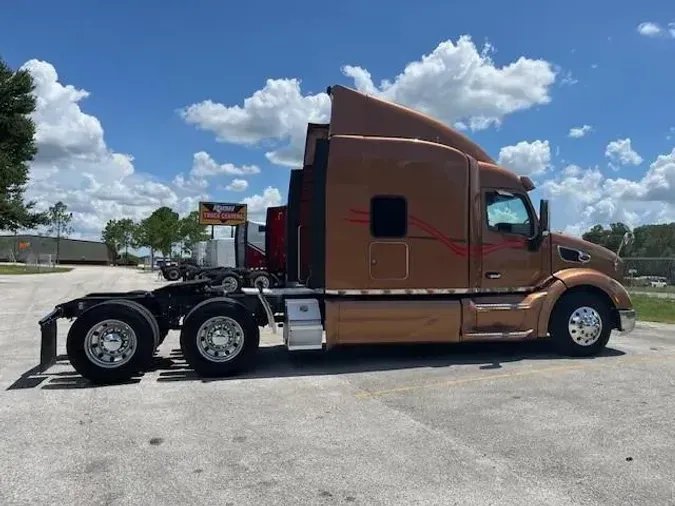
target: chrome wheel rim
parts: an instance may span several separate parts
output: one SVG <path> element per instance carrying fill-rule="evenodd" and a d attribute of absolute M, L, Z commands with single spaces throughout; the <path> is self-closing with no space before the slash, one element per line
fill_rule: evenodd
<path fill-rule="evenodd" d="M 108 369 L 119 367 L 129 362 L 134 355 L 137 348 L 137 336 L 133 329 L 126 323 L 122 321 L 113 319 L 108 319 L 98 323 L 90 329 L 85 337 L 84 344 L 85 353 L 88 359 L 97 366 Z"/>
<path fill-rule="evenodd" d="M 253 284 L 255 288 L 261 287 L 265 289 L 270 287 L 270 280 L 268 276 L 267 276 L 262 275 L 255 278 L 254 277 L 254 282 Z"/>
<path fill-rule="evenodd" d="M 240 353 L 243 348 L 244 340 L 244 331 L 240 324 L 235 320 L 231 318 L 223 316 L 219 316 L 210 318 L 201 325 L 197 333 L 197 347 L 200 354 L 209 361 L 222 363 L 232 360 Z"/>
<path fill-rule="evenodd" d="M 568 330 L 575 343 L 582 346 L 590 346 L 597 342 L 602 332 L 603 326 L 602 320 L 598 312 L 593 308 L 584 306 L 576 309 L 571 315 L 568 321 Z"/>
<path fill-rule="evenodd" d="M 238 283 L 237 279 L 232 276 L 227 276 L 223 278 L 222 283 L 223 288 L 228 292 L 232 292 L 236 291 L 238 287 Z"/>

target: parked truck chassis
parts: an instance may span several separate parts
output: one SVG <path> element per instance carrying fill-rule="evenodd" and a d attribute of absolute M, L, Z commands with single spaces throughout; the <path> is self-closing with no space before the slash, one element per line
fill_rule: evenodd
<path fill-rule="evenodd" d="M 220 285 L 229 293 L 238 293 L 242 287 L 255 287 L 270 288 L 280 286 L 281 280 L 278 274 L 268 272 L 265 268 L 259 267 L 250 268 L 217 266 L 213 267 L 199 266 L 189 263 L 182 263 L 160 267 L 161 273 L 165 280 L 173 282 L 181 280 L 186 281 L 203 279 L 208 280 L 215 285 Z"/>
<path fill-rule="evenodd" d="M 94 293 L 57 305 L 52 312 L 39 321 L 41 334 L 40 370 L 44 372 L 55 363 L 57 355 L 57 321 L 62 318 L 75 319 L 67 335 L 66 346 L 69 360 L 78 373 L 95 383 L 112 383 L 126 380 L 148 368 L 157 349 L 170 330 L 180 330 L 180 347 L 188 363 L 202 376 L 227 376 L 251 367 L 259 342 L 259 326 L 270 326 L 276 334 L 277 320 L 284 321 L 284 341 L 289 350 L 322 349 L 319 298 L 306 298 L 317 294 L 312 290 L 300 288 L 288 289 L 243 288 L 240 293 L 226 294 L 220 286 L 212 286 L 208 280 L 194 280 L 170 284 L 152 291 Z M 309 331 L 314 340 L 306 339 Z"/>
<path fill-rule="evenodd" d="M 269 326 L 276 334 L 278 322 L 283 326 L 283 343 L 289 351 L 321 350 L 325 348 L 323 333 L 325 302 L 330 295 L 303 286 L 271 289 L 243 288 L 240 293 L 228 294 L 220 287 L 211 285 L 209 280 L 195 280 L 170 284 L 152 291 L 94 293 L 60 304 L 39 322 L 41 333 L 40 371 L 44 372 L 55 363 L 57 355 L 57 319 L 75 319 L 68 332 L 66 344 L 68 358 L 77 372 L 94 383 L 108 384 L 125 381 L 148 369 L 155 353 L 170 330 L 180 330 L 180 347 L 185 359 L 198 375 L 205 377 L 224 377 L 239 374 L 253 367 L 259 343 L 259 327 Z M 599 353 L 606 344 L 612 329 L 629 332 L 634 328 L 635 310 L 619 311 L 603 306 L 604 301 L 591 292 L 577 290 L 563 304 L 564 322 L 552 317 L 553 328 L 544 336 L 529 336 L 495 332 L 481 336 L 467 336 L 469 341 L 493 341 L 542 337 L 551 338 L 559 351 L 572 355 L 589 355 Z M 575 345 L 570 332 L 596 339 L 595 345 L 589 347 Z M 570 329 L 575 311 L 579 313 L 574 329 Z"/>

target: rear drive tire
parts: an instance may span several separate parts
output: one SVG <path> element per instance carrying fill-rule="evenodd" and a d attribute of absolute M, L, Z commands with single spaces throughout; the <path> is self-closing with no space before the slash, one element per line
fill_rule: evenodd
<path fill-rule="evenodd" d="M 270 288 L 273 285 L 271 276 L 266 272 L 259 272 L 251 275 L 250 278 L 250 283 L 252 287 L 258 289 L 259 285 L 264 289 Z"/>
<path fill-rule="evenodd" d="M 143 314 L 152 328 L 153 332 L 153 339 L 155 346 L 155 351 L 161 343 L 161 335 L 159 325 L 156 319 L 149 309 L 137 302 L 132 300 L 119 299 L 117 300 L 112 300 L 105 302 L 108 304 L 119 304 L 128 306 L 136 309 Z"/>
<path fill-rule="evenodd" d="M 192 313 L 187 317 L 180 334 L 180 345 L 185 359 L 198 375 L 204 377 L 224 377 L 234 375 L 252 367 L 259 344 L 259 329 L 254 319 L 245 308 L 237 303 L 220 300 L 207 303 L 194 309 Z"/>
<path fill-rule="evenodd" d="M 181 273 L 179 268 L 175 267 L 172 267 L 168 269 L 167 268 L 164 274 L 165 278 L 170 281 L 176 281 L 181 278 Z"/>
<path fill-rule="evenodd" d="M 558 352 L 564 355 L 583 357 L 584 356 L 593 356 L 599 354 L 609 341 L 612 328 L 610 309 L 602 299 L 594 294 L 583 292 L 573 292 L 564 295 L 556 304 L 551 319 L 549 330 L 555 347 Z"/>
<path fill-rule="evenodd" d="M 131 305 L 117 303 L 117 301 L 108 301 L 93 307 L 77 318 L 69 330 L 66 343 L 67 353 L 71 364 L 80 375 L 96 384 L 110 384 L 126 381 L 146 369 L 152 359 L 154 348 L 154 330 L 146 315 Z"/>
<path fill-rule="evenodd" d="M 235 273 L 228 273 L 223 275 L 219 275 L 213 278 L 212 284 L 216 286 L 221 286 L 224 288 L 225 292 L 229 294 L 239 292 L 243 284 L 242 278 Z"/>

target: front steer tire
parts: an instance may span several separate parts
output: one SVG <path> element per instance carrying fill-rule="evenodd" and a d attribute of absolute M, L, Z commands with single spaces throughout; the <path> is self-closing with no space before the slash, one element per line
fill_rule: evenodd
<path fill-rule="evenodd" d="M 556 304 L 550 320 L 549 330 L 555 350 L 562 355 L 578 357 L 585 357 L 598 355 L 605 347 L 609 340 L 612 328 L 612 322 L 610 309 L 605 301 L 594 293 L 575 291 L 563 295 Z M 589 325 L 582 325 L 585 321 Z"/>
<path fill-rule="evenodd" d="M 151 362 L 155 347 L 155 339 L 154 328 L 146 314 L 132 305 L 117 301 L 108 301 L 97 305 L 88 310 L 76 319 L 69 330 L 66 343 L 67 353 L 70 362 L 73 367 L 81 376 L 95 384 L 111 384 L 125 382 L 146 369 Z M 131 331 L 135 344 L 127 350 L 128 354 L 121 357 L 124 363 L 114 366 L 107 366 L 101 365 L 102 355 L 96 351 L 101 351 L 100 347 L 92 346 L 91 341 L 102 334 L 99 330 L 111 329 L 112 325 L 101 326 L 106 321 L 112 324 L 111 320 L 121 323 L 126 329 Z M 88 337 L 91 332 L 92 336 Z"/>
<path fill-rule="evenodd" d="M 233 301 L 221 300 L 214 300 L 195 307 L 185 320 L 180 336 L 180 344 L 183 355 L 186 361 L 200 377 L 226 377 L 235 375 L 252 368 L 259 345 L 260 336 L 258 327 L 254 318 L 244 306 Z M 215 336 L 212 342 L 200 335 L 200 329 L 205 330 L 211 325 L 218 324 L 219 320 L 224 326 L 225 330 L 234 331 L 231 335 L 238 344 L 221 343 L 228 337 Z"/>

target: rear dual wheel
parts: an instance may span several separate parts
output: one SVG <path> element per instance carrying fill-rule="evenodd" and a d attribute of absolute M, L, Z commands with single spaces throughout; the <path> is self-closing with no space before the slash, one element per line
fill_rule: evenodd
<path fill-rule="evenodd" d="M 86 379 L 99 384 L 108 384 L 126 381 L 149 367 L 155 350 L 159 344 L 160 334 L 158 325 L 153 315 L 144 307 L 136 302 L 125 300 L 110 300 L 97 305 L 88 310 L 75 320 L 68 333 L 66 345 L 68 357 L 75 370 Z"/>
<path fill-rule="evenodd" d="M 266 272 L 257 272 L 259 273 L 254 273 L 250 275 L 250 282 L 251 286 L 257 289 L 260 288 L 266 289 L 272 287 L 272 279 L 270 275 Z"/>
<path fill-rule="evenodd" d="M 239 292 L 243 284 L 242 279 L 238 274 L 231 272 L 227 273 L 214 275 L 212 279 L 212 285 L 216 286 L 220 286 L 224 289 L 225 293 L 234 293 Z"/>
<path fill-rule="evenodd" d="M 224 299 L 207 301 L 195 307 L 185 320 L 180 337 L 180 343 L 184 358 L 197 374 L 204 377 L 224 377 L 234 375 L 252 367 L 259 344 L 259 329 L 254 319 L 246 307 L 236 302 Z"/>
<path fill-rule="evenodd" d="M 181 273 L 179 268 L 177 267 L 172 267 L 165 270 L 164 275 L 165 278 L 170 281 L 176 281 L 181 278 Z"/>

